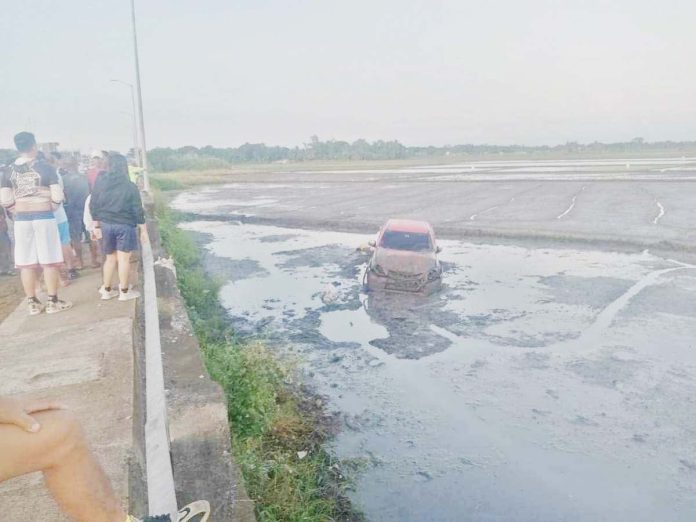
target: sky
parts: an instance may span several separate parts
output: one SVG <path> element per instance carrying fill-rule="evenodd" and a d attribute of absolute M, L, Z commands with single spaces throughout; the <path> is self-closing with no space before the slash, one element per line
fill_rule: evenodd
<path fill-rule="evenodd" d="M 696 1 L 682 0 L 352 0 L 136 0 L 147 146 L 237 146 L 248 141 L 291 146 L 307 143 L 313 134 L 323 139 L 396 139 L 408 145 L 482 144 L 557 144 L 569 141 L 688 140 L 696 140 Z M 57 141 L 64 147 L 127 149 L 132 145 L 132 113 L 129 87 L 109 80 L 134 81 L 129 0 L 6 0 L 0 8 L 0 148 L 12 147 L 12 136 L 19 130 L 33 130 L 40 141 Z"/>

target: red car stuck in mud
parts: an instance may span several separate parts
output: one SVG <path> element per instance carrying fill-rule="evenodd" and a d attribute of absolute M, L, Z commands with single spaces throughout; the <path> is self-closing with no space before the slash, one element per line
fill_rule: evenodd
<path fill-rule="evenodd" d="M 436 255 L 442 250 L 437 246 L 433 229 L 427 222 L 414 220 L 390 219 L 379 231 L 377 240 L 369 243 L 374 250 L 366 272 L 367 287 L 371 290 L 381 289 L 408 292 L 415 292 L 429 294 L 441 287 L 442 269 Z"/>

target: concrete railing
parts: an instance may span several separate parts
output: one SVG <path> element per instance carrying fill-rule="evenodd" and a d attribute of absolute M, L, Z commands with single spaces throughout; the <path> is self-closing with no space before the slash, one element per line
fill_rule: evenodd
<path fill-rule="evenodd" d="M 145 472 L 138 473 L 146 482 L 148 512 L 153 515 L 176 512 L 177 501 L 181 506 L 197 500 L 208 500 L 211 507 L 211 520 L 218 522 L 255 522 L 254 506 L 247 496 L 240 471 L 233 461 L 226 398 L 219 385 L 210 379 L 203 364 L 200 347 L 188 317 L 185 304 L 179 292 L 175 270 L 162 245 L 152 199 L 143 194 L 150 244 L 142 246 L 143 297 L 139 339 L 139 387 L 140 425 L 145 427 L 139 433 L 140 462 L 144 462 Z M 144 504 L 145 499 L 133 499 Z"/>
<path fill-rule="evenodd" d="M 175 489 L 169 441 L 161 341 L 160 336 L 159 316 L 153 254 L 150 243 L 142 244 L 143 296 L 143 304 L 145 320 L 145 403 L 146 407 L 145 442 L 146 475 L 148 498 L 148 511 L 150 515 L 170 514 L 174 516 L 178 510 Z"/>

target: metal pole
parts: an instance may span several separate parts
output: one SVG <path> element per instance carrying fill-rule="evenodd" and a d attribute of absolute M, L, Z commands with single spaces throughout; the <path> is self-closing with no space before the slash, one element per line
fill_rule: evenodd
<path fill-rule="evenodd" d="M 119 83 L 125 85 L 126 85 L 130 88 L 132 105 L 132 112 L 133 140 L 134 145 L 133 150 L 136 161 L 137 166 L 142 167 L 142 151 L 140 150 L 138 136 L 138 130 L 136 112 L 136 104 L 134 86 L 127 82 L 120 80 L 116 79 L 112 79 L 111 82 Z"/>
<path fill-rule="evenodd" d="M 146 142 L 142 99 L 140 73 L 137 39 L 135 8 L 135 0 L 131 0 L 132 28 L 133 33 L 134 51 L 137 95 L 140 135 L 139 133 L 141 147 L 142 163 L 144 183 L 144 190 L 150 193 L 150 183 L 148 170 Z"/>
<path fill-rule="evenodd" d="M 131 93 L 132 107 L 132 122 L 133 128 L 134 150 L 134 154 L 136 158 L 136 164 L 138 167 L 142 167 L 142 151 L 140 151 L 138 143 L 138 130 L 136 112 L 136 108 L 135 93 L 133 85 L 129 84 L 130 89 Z"/>

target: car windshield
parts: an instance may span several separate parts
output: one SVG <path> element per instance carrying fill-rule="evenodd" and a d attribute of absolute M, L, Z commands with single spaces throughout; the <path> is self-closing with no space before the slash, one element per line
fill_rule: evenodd
<path fill-rule="evenodd" d="M 382 237 L 381 246 L 389 249 L 413 251 L 422 251 L 431 250 L 431 245 L 430 236 L 425 233 L 418 233 L 386 230 Z"/>

